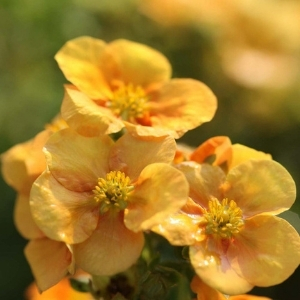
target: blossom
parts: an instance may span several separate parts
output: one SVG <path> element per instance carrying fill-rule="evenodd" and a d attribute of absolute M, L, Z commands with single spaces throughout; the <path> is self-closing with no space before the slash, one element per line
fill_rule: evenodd
<path fill-rule="evenodd" d="M 238 295 L 229 297 L 225 297 L 225 295 L 212 288 L 204 283 L 198 276 L 194 276 L 191 283 L 191 290 L 197 294 L 197 300 L 227 300 L 225 299 L 232 300 L 272 300 L 269 298 L 250 295 Z"/>
<path fill-rule="evenodd" d="M 295 183 L 286 169 L 273 160 L 250 159 L 230 169 L 227 175 L 218 167 L 190 162 L 179 164 L 178 168 L 185 174 L 190 186 L 190 199 L 182 209 L 180 213 L 174 215 L 160 225 L 153 228 L 154 231 L 166 237 L 172 245 L 189 245 L 189 252 L 191 263 L 199 277 L 208 285 L 225 294 L 232 295 L 248 292 L 254 286 L 269 286 L 281 283 L 291 275 L 298 266 L 300 261 L 300 240 L 297 231 L 286 221 L 276 215 L 290 208 L 295 199 Z"/>
<path fill-rule="evenodd" d="M 124 135 L 115 142 L 108 135 L 102 135 L 95 137 L 85 137 L 70 129 L 65 129 L 51 136 L 45 146 L 45 153 L 47 161 L 47 169 L 33 184 L 30 203 L 33 216 L 36 223 L 49 238 L 71 244 L 76 264 L 85 271 L 94 275 L 111 275 L 123 271 L 132 265 L 138 259 L 144 244 L 143 231 L 148 229 L 179 209 L 187 201 L 188 187 L 186 179 L 181 172 L 170 165 L 173 159 L 176 147 L 174 139 L 170 136 L 153 138 L 143 138 L 134 137 L 128 133 Z"/>
<path fill-rule="evenodd" d="M 57 54 L 55 58 L 65 76 L 73 85 L 66 85 L 61 111 L 63 117 L 71 128 L 86 136 L 93 136 L 103 133 L 109 134 L 117 132 L 126 126 L 128 130 L 139 135 L 152 135 L 156 136 L 170 134 L 177 138 L 181 136 L 187 131 L 211 120 L 216 110 L 217 105 L 215 96 L 207 86 L 199 81 L 192 79 L 170 79 L 171 73 L 171 67 L 167 59 L 159 52 L 147 46 L 126 40 L 116 40 L 108 44 L 101 40 L 84 36 L 67 42 Z"/>

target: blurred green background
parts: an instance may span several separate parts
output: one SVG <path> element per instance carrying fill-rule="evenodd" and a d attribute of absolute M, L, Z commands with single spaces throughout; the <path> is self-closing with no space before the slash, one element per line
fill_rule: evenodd
<path fill-rule="evenodd" d="M 232 0 L 212 1 L 192 0 L 62 0 L 58 1 L 36 0 L 0 0 L 0 154 L 14 145 L 32 138 L 58 113 L 63 95 L 63 85 L 66 81 L 53 58 L 55 54 L 67 40 L 84 35 L 100 38 L 108 42 L 118 38 L 124 38 L 146 44 L 162 52 L 170 61 L 173 67 L 173 77 L 187 77 L 201 80 L 209 86 L 217 96 L 219 106 L 215 118 L 210 122 L 188 133 L 182 138 L 183 142 L 196 146 L 212 136 L 221 135 L 229 136 L 233 143 L 239 143 L 272 154 L 273 158 L 287 168 L 299 186 L 300 178 L 300 1 L 292 0 L 282 1 L 276 0 L 248 1 Z M 23 292 L 33 279 L 22 251 L 27 242 L 17 233 L 13 223 L 13 209 L 16 193 L 0 179 L 1 246 L 0 251 L 0 299 L 9 300 L 24 299 Z M 265 295 L 275 299 L 300 300 L 300 268 L 282 285 L 269 288 L 255 288 L 251 294 Z M 300 214 L 299 198 L 291 210 Z"/>

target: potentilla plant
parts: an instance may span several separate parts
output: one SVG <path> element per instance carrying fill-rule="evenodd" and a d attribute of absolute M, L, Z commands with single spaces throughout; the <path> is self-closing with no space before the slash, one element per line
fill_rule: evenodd
<path fill-rule="evenodd" d="M 286 169 L 272 159 L 270 155 L 239 144 L 232 144 L 227 136 L 212 137 L 195 148 L 180 144 L 176 140 L 188 131 L 212 119 L 217 108 L 216 98 L 211 90 L 203 83 L 193 79 L 171 79 L 171 65 L 162 54 L 147 46 L 126 40 L 117 40 L 109 43 L 90 37 L 80 37 L 66 43 L 55 57 L 67 80 L 61 111 L 46 128 L 31 140 L 13 147 L 1 155 L 3 177 L 8 184 L 17 191 L 14 219 L 20 234 L 29 241 L 24 250 L 36 282 L 26 291 L 27 299 L 91 299 L 99 300 L 208 299 L 268 299 L 246 294 L 255 286 L 265 287 L 281 283 L 291 275 L 300 264 L 300 241 L 298 232 L 285 220 L 276 215 L 291 208 L 296 198 L 295 183 Z"/>

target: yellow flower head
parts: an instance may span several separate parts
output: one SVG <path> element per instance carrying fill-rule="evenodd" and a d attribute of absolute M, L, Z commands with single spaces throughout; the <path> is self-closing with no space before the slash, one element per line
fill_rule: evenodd
<path fill-rule="evenodd" d="M 153 228 L 154 231 L 164 236 L 174 245 L 189 245 L 189 251 L 191 263 L 199 277 L 208 285 L 225 294 L 232 295 L 241 294 L 247 292 L 255 286 L 268 286 L 278 284 L 287 279 L 299 265 L 300 259 L 300 239 L 296 230 L 286 221 L 276 215 L 290 208 L 296 198 L 295 184 L 289 173 L 279 164 L 272 160 L 249 159 L 230 169 L 227 175 L 218 167 L 207 164 L 200 165 L 194 162 L 188 162 L 177 165 L 179 169 L 185 174 L 190 186 L 190 199 L 181 211 L 159 225 Z"/>
<path fill-rule="evenodd" d="M 126 40 L 116 40 L 107 44 L 104 41 L 89 37 L 80 37 L 66 43 L 55 57 L 66 78 L 74 85 L 67 85 L 65 89 L 65 95 L 61 109 L 62 115 L 69 125 L 81 134 L 87 136 L 93 136 L 103 133 L 109 134 L 120 131 L 125 125 L 131 131 L 139 135 L 154 136 L 170 134 L 177 138 L 184 134 L 185 132 L 211 120 L 216 110 L 217 105 L 215 96 L 205 84 L 193 79 L 170 79 L 171 73 L 171 67 L 168 61 L 161 53 L 147 46 Z"/>
<path fill-rule="evenodd" d="M 76 265 L 94 275 L 110 275 L 123 271 L 132 265 L 140 255 L 144 242 L 142 231 L 148 229 L 176 211 L 185 204 L 188 194 L 188 185 L 184 176 L 181 172 L 170 165 L 173 159 L 176 147 L 174 139 L 169 136 L 153 138 L 137 138 L 127 133 L 115 142 L 108 135 L 102 135 L 95 137 L 85 137 L 70 129 L 65 129 L 52 135 L 45 146 L 45 151 L 48 169 L 36 180 L 32 187 L 30 204 L 34 220 L 45 234 L 53 240 L 61 241 L 72 245 Z"/>

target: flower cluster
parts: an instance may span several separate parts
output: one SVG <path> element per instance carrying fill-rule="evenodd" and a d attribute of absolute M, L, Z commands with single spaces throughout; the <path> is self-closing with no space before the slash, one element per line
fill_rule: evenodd
<path fill-rule="evenodd" d="M 185 133 L 212 119 L 217 107 L 216 97 L 206 85 L 194 79 L 171 79 L 171 65 L 162 54 L 144 45 L 126 40 L 117 40 L 109 43 L 89 37 L 80 37 L 66 43 L 55 57 L 61 70 L 70 83 L 66 85 L 60 113 L 47 127 L 32 140 L 15 146 L 2 155 L 2 172 L 4 178 L 18 193 L 15 209 L 15 223 L 21 234 L 29 241 L 25 249 L 25 254 L 34 275 L 39 291 L 46 293 L 65 285 L 65 275 L 83 274 L 88 281 L 71 280 L 73 288 L 91 293 L 86 299 L 167 299 L 170 288 L 177 284 L 185 268 L 188 294 L 198 299 L 222 299 L 223 295 L 238 295 L 246 293 L 256 286 L 268 286 L 281 283 L 293 273 L 300 263 L 300 241 L 298 233 L 289 223 L 276 215 L 291 208 L 296 196 L 294 181 L 286 169 L 272 159 L 270 155 L 232 142 L 226 136 L 212 137 L 194 150 L 175 141 Z M 184 254 L 179 262 L 167 263 L 158 257 L 153 249 L 158 249 L 157 241 L 166 241 Z M 257 299 L 256 296 L 234 296 L 229 299 Z"/>

